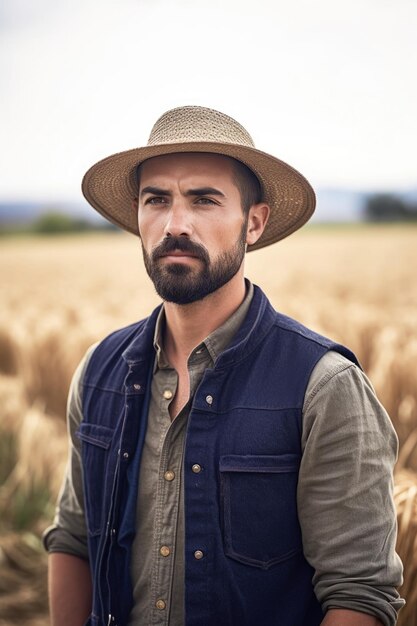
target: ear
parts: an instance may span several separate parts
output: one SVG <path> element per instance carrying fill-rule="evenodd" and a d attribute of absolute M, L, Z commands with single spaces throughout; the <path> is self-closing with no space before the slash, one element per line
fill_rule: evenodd
<path fill-rule="evenodd" d="M 270 208 L 268 204 L 264 203 L 257 203 L 259 204 L 252 205 L 249 211 L 248 218 L 248 223 L 246 241 L 247 245 L 253 245 L 261 236 L 264 230 L 270 214 Z"/>

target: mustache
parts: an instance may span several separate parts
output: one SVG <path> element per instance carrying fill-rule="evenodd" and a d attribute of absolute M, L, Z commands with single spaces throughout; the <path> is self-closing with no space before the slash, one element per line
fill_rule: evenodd
<path fill-rule="evenodd" d="M 172 236 L 166 238 L 157 246 L 153 250 L 151 254 L 152 260 L 155 261 L 167 255 L 172 252 L 177 251 L 188 253 L 203 261 L 204 263 L 209 264 L 209 256 L 208 252 L 204 246 L 193 242 L 185 237 L 176 237 Z"/>

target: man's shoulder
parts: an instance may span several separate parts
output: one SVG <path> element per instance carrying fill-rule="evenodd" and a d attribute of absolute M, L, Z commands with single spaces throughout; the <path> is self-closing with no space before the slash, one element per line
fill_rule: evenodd
<path fill-rule="evenodd" d="M 307 338 L 314 337 L 318 339 L 326 339 L 326 338 L 305 325 L 302 322 L 279 311 L 274 308 L 273 310 L 274 314 L 274 324 L 275 326 L 284 330 L 298 334 Z"/>
<path fill-rule="evenodd" d="M 158 306 L 149 316 L 126 326 L 119 328 L 111 332 L 98 343 L 95 352 L 110 351 L 110 352 L 117 351 L 121 353 L 129 349 L 135 343 L 141 344 L 141 340 L 146 341 L 148 344 L 151 337 L 152 340 L 156 321 L 160 308 Z"/>
<path fill-rule="evenodd" d="M 281 352 L 287 358 L 295 360 L 306 359 L 310 355 L 312 361 L 319 359 L 321 355 L 330 350 L 338 352 L 352 362 L 358 364 L 356 356 L 345 346 L 308 327 L 299 321 L 277 310 L 259 286 L 254 285 L 254 296 L 246 320 L 237 336 L 237 340 L 241 339 L 246 351 L 247 347 L 257 349 L 260 341 L 264 341 L 272 350 L 279 346 Z"/>
<path fill-rule="evenodd" d="M 125 370 L 128 366 L 130 362 L 139 360 L 150 351 L 153 341 L 155 322 L 158 310 L 156 310 L 148 317 L 113 331 L 96 344 L 94 350 L 90 356 L 87 367 L 85 369 L 85 380 L 109 375 L 112 372 Z"/>
<path fill-rule="evenodd" d="M 332 340 L 308 327 L 301 322 L 277 310 L 267 296 L 259 286 L 254 285 L 254 290 L 253 307 L 259 309 L 263 314 L 262 323 L 267 322 L 276 328 L 296 335 L 303 338 L 325 345 L 333 343 Z"/>
<path fill-rule="evenodd" d="M 274 311 L 275 313 L 274 325 L 278 328 L 289 333 L 291 333 L 302 339 L 319 344 L 319 345 L 332 350 L 335 346 L 339 346 L 340 344 L 332 339 L 308 327 L 299 321 L 278 311 Z"/>
<path fill-rule="evenodd" d="M 304 344 L 309 343 L 319 346 L 323 350 L 332 352 L 333 355 L 337 353 L 343 360 L 345 362 L 346 360 L 360 367 L 359 361 L 354 353 L 346 346 L 306 326 L 300 322 L 292 318 L 277 312 L 276 325 L 283 329 L 284 329 L 288 332 L 292 333 L 300 339 Z M 337 358 L 333 356 L 329 358 L 332 361 Z"/>
<path fill-rule="evenodd" d="M 118 347 L 122 348 L 126 342 L 132 340 L 141 330 L 149 318 L 145 318 L 112 331 L 97 343 L 97 348 L 104 347 Z"/>

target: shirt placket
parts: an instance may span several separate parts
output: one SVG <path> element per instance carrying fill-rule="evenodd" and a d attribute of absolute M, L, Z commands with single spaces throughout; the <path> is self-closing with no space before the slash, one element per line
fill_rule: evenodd
<path fill-rule="evenodd" d="M 151 624 L 158 626 L 166 626 L 169 622 L 174 562 L 180 495 L 182 459 L 183 451 L 183 438 L 182 433 L 185 417 L 182 411 L 166 430 L 161 450 L 156 498 L 156 507 L 153 549 L 153 565 L 151 589 L 152 597 Z M 160 371 L 163 382 L 163 387 L 161 405 L 161 411 L 164 417 L 169 416 L 168 408 L 171 400 L 175 394 L 177 386 L 177 373 L 171 369 L 164 369 Z"/>
<path fill-rule="evenodd" d="M 153 619 L 151 623 L 155 626 L 179 626 L 183 621 L 183 609 L 178 604 L 183 602 L 183 592 L 179 593 L 179 587 L 183 588 L 183 580 L 176 587 L 175 607 L 171 606 L 173 598 L 173 574 L 183 570 L 184 555 L 178 553 L 178 548 L 183 547 L 183 541 L 179 541 L 179 536 L 184 534 L 183 494 L 182 489 L 182 471 L 186 424 L 190 406 L 188 402 L 173 421 L 167 431 L 162 446 L 159 469 L 155 523 L 152 593 L 154 598 Z M 194 394 L 205 368 L 211 363 L 210 355 L 202 344 L 191 356 L 188 365 L 190 381 L 190 398 Z M 177 373 L 169 367 L 159 371 L 164 376 L 163 397 L 166 403 L 160 408 L 168 413 L 169 403 L 175 394 L 177 385 Z"/>

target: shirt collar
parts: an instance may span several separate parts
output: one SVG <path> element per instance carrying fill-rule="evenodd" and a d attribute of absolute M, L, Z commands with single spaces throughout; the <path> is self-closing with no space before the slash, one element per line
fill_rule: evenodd
<path fill-rule="evenodd" d="M 233 338 L 246 316 L 250 306 L 254 291 L 253 285 L 250 281 L 246 280 L 246 294 L 244 300 L 235 312 L 219 327 L 212 332 L 202 343 L 195 347 L 190 356 L 190 360 L 207 359 L 206 350 L 210 357 L 211 365 L 214 365 L 217 359 L 226 348 Z M 171 367 L 164 352 L 162 340 L 166 321 L 164 307 L 162 306 L 156 321 L 153 344 L 156 355 L 155 364 L 159 369 Z"/>

